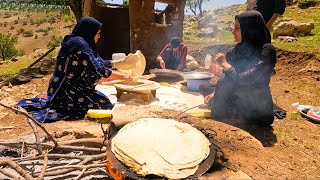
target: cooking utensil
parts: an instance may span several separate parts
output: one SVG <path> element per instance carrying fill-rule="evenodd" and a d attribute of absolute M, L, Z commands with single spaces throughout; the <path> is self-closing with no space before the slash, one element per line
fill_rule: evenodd
<path fill-rule="evenodd" d="M 210 83 L 211 80 L 213 76 L 213 74 L 206 72 L 185 72 L 181 74 L 187 81 L 187 89 L 190 91 L 194 92 L 198 92 L 201 84 L 205 84 Z"/>
<path fill-rule="evenodd" d="M 108 168 L 108 174 L 112 177 L 116 178 L 117 177 L 126 177 L 137 180 L 146 180 L 144 177 L 138 176 L 128 168 L 121 163 L 115 156 L 111 150 L 111 144 L 113 137 L 117 134 L 114 134 L 109 140 L 107 144 L 106 145 L 107 150 L 106 153 L 106 158 L 107 162 L 106 164 Z M 213 164 L 215 159 L 216 154 L 216 150 L 214 144 L 213 146 L 211 143 L 209 156 L 200 164 L 198 168 L 194 174 L 184 179 L 186 179 L 190 180 L 197 179 L 202 175 L 208 171 Z M 110 167 L 111 165 L 112 169 Z"/>
<path fill-rule="evenodd" d="M 176 70 L 166 69 L 151 69 L 148 71 L 152 74 L 155 74 L 156 77 L 171 78 L 176 78 L 181 77 L 181 72 Z"/>
<path fill-rule="evenodd" d="M 193 71 L 191 72 L 184 72 L 180 74 L 185 78 L 185 79 L 190 80 L 208 79 L 212 78 L 213 76 L 214 75 L 208 72 L 199 72 Z"/>

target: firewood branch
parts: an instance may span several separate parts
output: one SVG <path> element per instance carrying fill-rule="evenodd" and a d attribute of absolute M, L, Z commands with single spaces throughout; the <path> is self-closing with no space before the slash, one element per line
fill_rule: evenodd
<path fill-rule="evenodd" d="M 29 118 L 27 118 L 28 120 L 29 125 L 32 127 L 34 135 L 35 135 L 35 140 L 37 144 L 37 149 L 39 154 L 42 154 L 42 148 L 40 144 L 39 145 L 40 141 L 39 133 L 36 126 L 33 121 Z"/>
<path fill-rule="evenodd" d="M 4 167 L 8 166 L 15 170 L 17 172 L 23 177 L 27 180 L 32 180 L 33 178 L 29 173 L 22 168 L 16 163 L 13 161 L 9 159 L 5 159 L 5 160 L 0 161 L 0 166 L 4 166 Z"/>
<path fill-rule="evenodd" d="M 1 173 L 6 176 L 10 178 L 20 180 L 22 180 L 25 179 L 18 174 L 13 173 L 7 169 L 1 168 L 0 169 L 0 173 Z"/>
<path fill-rule="evenodd" d="M 44 156 L 43 167 L 41 173 L 38 177 L 37 179 L 40 180 L 44 179 L 44 177 L 48 164 L 48 152 L 47 150 Z"/>
<path fill-rule="evenodd" d="M 77 151 L 95 152 L 102 152 L 105 150 L 101 150 L 98 148 L 81 147 L 77 146 L 61 145 L 56 146 L 52 144 L 48 143 L 40 143 L 40 144 L 44 149 L 48 150 L 54 148 L 57 150 Z M 22 142 L 13 143 L 0 141 L 0 145 L 7 146 L 13 148 L 17 148 L 21 147 L 22 143 Z M 33 149 L 37 149 L 38 148 L 38 144 L 36 143 L 24 143 L 25 146 Z"/>
<path fill-rule="evenodd" d="M 106 155 L 105 153 L 104 153 L 96 155 L 88 156 L 84 159 L 84 160 L 80 162 L 76 165 L 69 165 L 60 167 L 48 168 L 45 173 L 46 177 L 51 176 L 56 176 L 66 174 L 71 172 L 75 170 L 76 169 L 83 169 L 85 168 L 87 163 L 104 159 Z M 88 166 L 86 167 L 88 168 L 92 168 L 94 167 Z M 35 173 L 36 176 L 40 175 L 38 174 L 40 173 Z M 102 167 L 102 165 L 99 165 L 99 167 Z M 97 165 L 95 164 L 90 164 L 93 165 Z M 105 166 L 104 163 L 103 165 Z"/>
<path fill-rule="evenodd" d="M 25 112 L 12 107 L 7 106 L 0 102 L 0 105 L 11 110 L 15 112 L 23 115 L 30 119 L 38 126 L 44 131 L 49 138 L 54 144 L 53 148 L 54 147 L 57 147 L 58 145 L 57 141 L 53 138 L 49 132 L 37 121 L 30 115 L 29 114 Z"/>

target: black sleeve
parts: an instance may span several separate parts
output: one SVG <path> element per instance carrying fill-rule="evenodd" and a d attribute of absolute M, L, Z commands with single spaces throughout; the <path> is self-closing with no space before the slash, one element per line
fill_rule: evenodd
<path fill-rule="evenodd" d="M 286 0 L 275 0 L 275 4 L 274 13 L 277 13 L 282 15 L 285 11 L 286 5 Z"/>
<path fill-rule="evenodd" d="M 266 44 L 262 49 L 259 61 L 252 67 L 242 72 L 237 72 L 237 70 L 233 67 L 232 66 L 229 70 L 225 71 L 226 75 L 230 76 L 231 79 L 240 83 L 241 84 L 247 84 L 260 83 L 264 82 L 266 78 L 270 77 L 276 63 L 276 49 L 270 44 Z"/>

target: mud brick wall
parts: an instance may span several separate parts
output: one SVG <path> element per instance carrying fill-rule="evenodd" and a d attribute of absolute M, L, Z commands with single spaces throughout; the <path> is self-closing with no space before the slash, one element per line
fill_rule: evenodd
<path fill-rule="evenodd" d="M 147 69 L 155 67 L 156 63 L 155 61 L 156 57 L 161 51 L 165 45 L 169 42 L 172 37 L 177 36 L 182 38 L 183 32 L 183 25 L 184 13 L 185 1 L 183 0 L 179 1 L 179 0 L 174 1 L 176 9 L 175 16 L 170 24 L 166 25 L 160 24 L 155 23 L 155 17 L 154 12 L 155 0 L 130 0 L 129 10 L 130 14 L 130 30 L 131 40 L 130 47 L 132 51 L 140 49 L 145 56 L 147 61 Z M 165 3 L 169 3 L 172 1 L 160 1 Z"/>
<path fill-rule="evenodd" d="M 129 16 L 129 22 L 128 26 L 121 24 L 121 27 L 128 27 L 130 34 L 123 37 L 129 39 L 130 52 L 134 52 L 139 49 L 145 55 L 147 63 L 146 71 L 156 66 L 156 58 L 166 44 L 169 43 L 171 38 L 175 36 L 182 38 L 183 34 L 183 22 L 184 16 L 185 0 L 157 0 L 157 2 L 172 4 L 175 8 L 172 19 L 170 24 L 159 24 L 155 22 L 155 0 L 130 0 L 128 12 L 126 8 L 118 8 L 123 14 L 119 15 L 122 20 L 127 13 Z M 85 0 L 84 5 L 84 16 L 91 16 L 96 18 L 104 24 L 104 27 L 111 23 L 108 20 L 111 13 L 112 19 L 118 19 L 119 17 L 113 17 L 118 15 L 113 11 L 117 11 L 113 8 L 100 7 L 96 4 L 96 0 Z M 101 41 L 98 45 L 99 54 L 105 55 L 109 58 L 111 52 L 106 52 L 106 50 L 110 51 L 129 53 L 126 51 L 121 51 L 122 47 L 114 47 L 116 44 L 112 44 L 109 39 L 104 40 L 104 32 L 102 32 Z M 120 41 L 125 42 L 125 38 Z M 109 31 L 107 27 L 105 31 Z M 111 48 L 109 43 L 113 46 Z M 114 12 L 109 13 L 110 11 Z"/>

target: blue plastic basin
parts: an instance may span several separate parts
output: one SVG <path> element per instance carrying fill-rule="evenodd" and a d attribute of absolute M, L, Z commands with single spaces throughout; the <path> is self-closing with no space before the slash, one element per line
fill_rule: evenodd
<path fill-rule="evenodd" d="M 210 78 L 200 79 L 188 79 L 187 82 L 187 88 L 188 90 L 193 92 L 197 92 L 199 91 L 199 87 L 201 84 L 205 84 L 210 83 L 211 80 L 211 76 Z"/>

